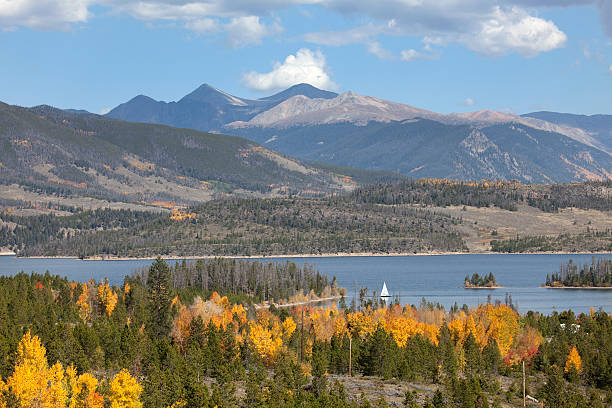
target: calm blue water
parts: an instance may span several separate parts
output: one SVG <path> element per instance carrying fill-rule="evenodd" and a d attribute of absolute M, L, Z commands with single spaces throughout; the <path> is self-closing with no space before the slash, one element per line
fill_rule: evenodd
<path fill-rule="evenodd" d="M 546 274 L 557 270 L 560 264 L 570 259 L 579 264 L 590 262 L 592 255 L 519 255 L 488 254 L 484 255 L 454 255 L 389 257 L 295 258 L 289 259 L 299 265 L 311 264 L 330 277 L 336 276 L 339 286 L 347 288 L 349 300 L 353 293 L 354 281 L 357 288 L 364 287 L 379 291 L 385 280 L 392 296 L 399 294 L 403 303 L 418 304 L 424 296 L 428 301 L 437 302 L 448 308 L 455 303 L 473 305 L 487 301 L 487 294 L 503 301 L 506 293 L 510 294 L 522 313 L 531 310 L 547 313 L 569 309 L 579 312 L 587 312 L 591 306 L 612 312 L 612 290 L 562 290 L 544 289 L 539 287 L 545 280 Z M 46 271 L 80 281 L 91 279 L 100 280 L 107 276 L 112 284 L 121 284 L 124 276 L 137 268 L 150 265 L 152 261 L 139 260 L 119 261 L 84 261 L 76 259 L 26 259 L 0 255 L 0 275 L 12 275 L 21 271 L 42 273 Z M 493 272 L 498 283 L 507 288 L 494 290 L 466 290 L 461 287 L 465 276 L 475 273 L 483 274 Z M 260 260 L 285 262 L 286 258 L 266 258 Z M 612 254 L 602 256 L 611 259 Z"/>

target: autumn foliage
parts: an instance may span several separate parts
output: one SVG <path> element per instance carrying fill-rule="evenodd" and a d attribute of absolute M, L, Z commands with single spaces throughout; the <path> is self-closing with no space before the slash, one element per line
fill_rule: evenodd
<path fill-rule="evenodd" d="M 142 391 L 142 387 L 130 374 L 127 370 L 123 369 L 116 375 L 110 384 L 110 394 L 109 398 L 111 408 L 141 408 L 142 404 L 140 401 L 140 395 Z"/>
<path fill-rule="evenodd" d="M 567 373 L 574 369 L 575 369 L 577 373 L 582 373 L 582 361 L 578 351 L 575 346 L 571 348 L 566 361 L 565 370 L 563 370 Z"/>
<path fill-rule="evenodd" d="M 524 330 L 520 332 L 516 339 L 514 347 L 509 351 L 504 360 L 507 365 L 512 365 L 517 364 L 523 361 L 529 363 L 538 350 L 542 340 L 541 334 L 534 328 L 527 326 Z"/>
<path fill-rule="evenodd" d="M 72 364 L 65 369 L 59 361 L 50 366 L 47 360 L 46 350 L 38 336 L 32 336 L 28 330 L 19 343 L 16 361 L 13 373 L 8 379 L 6 384 L 0 380 L 0 407 L 7 407 L 2 395 L 6 391 L 15 396 L 21 408 L 104 408 L 104 396 L 97 391 L 98 385 L 98 379 L 88 372 L 78 375 Z M 126 370 L 122 370 L 111 383 L 109 400 L 112 408 L 142 408 L 139 398 L 142 387 Z"/>
<path fill-rule="evenodd" d="M 118 296 L 116 292 L 108 285 L 108 281 L 104 283 L 99 285 L 97 291 L 97 297 L 99 302 L 104 308 L 104 309 L 109 318 L 116 306 L 118 300 Z"/>
<path fill-rule="evenodd" d="M 64 370 L 59 362 L 50 367 L 46 358 L 46 350 L 37 336 L 32 336 L 28 331 L 19 343 L 17 353 L 17 359 L 13 375 L 7 380 L 7 387 L 19 400 L 20 406 L 24 408 L 35 407 L 43 407 L 47 408 L 63 407 L 67 394 L 63 384 L 64 376 Z"/>

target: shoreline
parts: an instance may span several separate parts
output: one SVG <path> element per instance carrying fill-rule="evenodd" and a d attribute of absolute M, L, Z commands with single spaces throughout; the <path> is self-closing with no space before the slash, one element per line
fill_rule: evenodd
<path fill-rule="evenodd" d="M 485 251 L 472 252 L 432 251 L 433 252 L 403 253 L 370 253 L 366 252 L 358 253 L 334 253 L 312 254 L 286 254 L 264 255 L 233 255 L 227 256 L 223 255 L 161 256 L 163 260 L 181 260 L 185 259 L 189 260 L 206 259 L 226 258 L 231 259 L 272 259 L 295 258 L 337 258 L 360 257 L 398 257 L 421 256 L 439 256 L 462 255 L 595 255 L 612 255 L 612 252 L 533 252 L 511 253 L 504 253 Z M 73 259 L 85 261 L 118 261 L 155 260 L 159 256 L 135 257 L 127 257 L 105 256 L 98 255 L 84 258 L 80 258 L 76 256 L 28 256 L 20 257 L 11 252 L 9 253 L 0 253 L 0 255 L 13 256 L 26 259 Z"/>
<path fill-rule="evenodd" d="M 502 286 L 463 286 L 464 289 L 492 289 L 490 290 L 499 289 L 503 289 L 508 287 Z"/>
<path fill-rule="evenodd" d="M 539 287 L 541 288 L 548 289 L 554 289 L 575 290 L 612 290 L 612 286 L 606 287 L 591 287 L 569 286 L 549 286 L 543 285 Z"/>

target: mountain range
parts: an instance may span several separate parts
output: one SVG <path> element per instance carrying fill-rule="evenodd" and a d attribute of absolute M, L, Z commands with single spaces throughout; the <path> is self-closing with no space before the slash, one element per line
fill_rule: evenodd
<path fill-rule="evenodd" d="M 110 111 L 106 116 L 127 121 L 163 124 L 183 128 L 189 128 L 206 131 L 220 131 L 226 124 L 236 121 L 245 121 L 276 106 L 280 103 L 297 95 L 318 99 L 330 99 L 336 97 L 336 93 L 321 90 L 306 84 L 296 85 L 284 91 L 268 97 L 255 100 L 236 97 L 215 88 L 207 84 L 203 84 L 195 90 L 176 102 L 168 102 L 158 101 L 143 95 L 139 95 L 127 102 L 118 106 Z"/>
<path fill-rule="evenodd" d="M 284 154 L 310 161 L 371 170 L 389 170 L 416 177 L 431 177 L 515 179 L 525 182 L 565 182 L 592 179 L 608 179 L 612 173 L 612 115 L 586 116 L 538 112 L 521 116 L 491 111 L 444 114 L 349 91 L 342 94 L 321 90 L 306 84 L 299 84 L 277 94 L 256 100 L 236 97 L 208 85 L 203 85 L 177 102 L 162 102 L 140 95 L 110 111 L 107 116 L 128 121 L 157 123 L 241 136 Z"/>
<path fill-rule="evenodd" d="M 161 125 L 128 122 L 79 111 L 67 111 L 47 106 L 26 108 L 0 103 L 0 201 L 6 205 L 22 205 L 23 201 L 50 202 L 73 205 L 75 197 L 112 202 L 123 202 L 146 206 L 199 203 L 227 194 L 257 196 L 296 194 L 317 195 L 353 189 L 358 182 L 344 174 L 340 175 L 329 169 L 310 165 L 270 150 L 243 138 Z M 363 172 L 355 172 L 356 177 L 384 177 L 388 175 Z"/>

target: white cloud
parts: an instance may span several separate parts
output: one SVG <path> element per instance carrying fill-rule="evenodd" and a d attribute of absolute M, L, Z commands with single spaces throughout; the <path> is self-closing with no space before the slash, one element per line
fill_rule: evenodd
<path fill-rule="evenodd" d="M 263 38 L 265 37 L 274 35 L 281 32 L 282 28 L 278 22 L 275 22 L 269 26 L 263 24 L 258 16 L 246 16 L 233 18 L 228 23 L 224 25 L 224 30 L 227 34 L 229 44 L 234 48 L 238 48 L 251 44 L 261 44 Z"/>
<path fill-rule="evenodd" d="M 383 47 L 379 42 L 375 41 L 371 41 L 371 42 L 366 43 L 366 47 L 369 53 L 370 53 L 376 56 L 381 59 L 385 59 L 389 60 L 394 59 L 394 58 L 391 52 Z"/>
<path fill-rule="evenodd" d="M 516 8 L 509 10 L 503 10 L 497 7 L 491 18 L 481 23 L 480 29 L 472 33 L 464 34 L 459 41 L 464 43 L 468 48 L 485 55 L 494 56 L 503 55 L 509 52 L 514 51 L 525 56 L 534 56 L 540 53 L 552 50 L 563 46 L 567 40 L 567 36 L 551 21 L 547 21 L 527 14 L 524 10 Z"/>
<path fill-rule="evenodd" d="M 434 60 L 439 58 L 439 55 L 435 54 L 427 53 L 420 52 L 413 49 L 406 50 L 402 50 L 400 54 L 400 58 L 402 61 L 411 62 L 419 60 Z M 425 47 L 425 49 L 430 50 L 432 47 Z"/>
<path fill-rule="evenodd" d="M 112 109 L 111 107 L 108 107 L 101 109 L 99 112 L 100 115 L 105 115 L 111 111 Z"/>
<path fill-rule="evenodd" d="M 0 29 L 10 30 L 18 28 L 20 26 L 42 30 L 62 30 L 70 28 L 70 24 L 86 22 L 90 15 L 88 8 L 90 1 L 86 0 L 0 0 Z"/>
<path fill-rule="evenodd" d="M 328 3 L 333 8 L 335 4 L 338 11 L 347 13 L 350 8 L 352 13 L 366 15 L 375 21 L 345 31 L 310 33 L 303 36 L 306 41 L 324 45 L 337 46 L 353 43 L 363 43 L 367 45 L 376 42 L 376 38 L 381 35 L 422 37 L 426 44 L 442 45 L 458 42 L 483 55 L 498 56 L 513 52 L 531 56 L 563 46 L 567 39 L 566 35 L 552 22 L 532 15 L 520 7 L 496 6 L 494 2 L 483 0 L 464 0 L 460 2 L 453 0 L 411 0 L 401 6 L 391 0 L 355 3 L 351 6 L 343 0 L 333 0 Z"/>
<path fill-rule="evenodd" d="M 608 72 L 611 76 L 612 74 L 612 63 L 609 67 L 609 72 Z"/>
<path fill-rule="evenodd" d="M 476 105 L 476 101 L 473 99 L 469 97 L 465 99 L 464 104 L 465 106 L 470 107 L 474 106 Z"/>
<path fill-rule="evenodd" d="M 95 6 L 102 6 L 114 13 L 125 14 L 148 22 L 169 21 L 200 34 L 226 33 L 228 45 L 235 47 L 261 43 L 264 38 L 278 34 L 282 29 L 279 22 L 272 18 L 276 11 L 296 6 L 317 4 L 326 9 L 346 16 L 353 21 L 364 21 L 362 25 L 343 32 L 309 33 L 303 38 L 312 43 L 338 46 L 353 43 L 363 43 L 370 52 L 387 58 L 387 54 L 375 46 L 381 41 L 376 36 L 385 35 L 428 38 L 428 43 L 460 43 L 481 54 L 493 56 L 514 52 L 530 56 L 562 46 L 566 40 L 565 34 L 552 22 L 537 16 L 537 8 L 592 5 L 597 7 L 604 32 L 612 38 L 612 0 L 378 0 L 374 1 L 356 0 L 116 0 L 0 0 L 0 29 L 14 29 L 21 26 L 39 29 L 64 29 L 75 23 L 87 22 Z"/>
<path fill-rule="evenodd" d="M 216 32 L 220 30 L 220 26 L 218 20 L 210 18 L 199 18 L 201 19 L 196 19 L 188 21 L 184 24 L 186 28 L 199 34 L 207 34 Z"/>
<path fill-rule="evenodd" d="M 312 51 L 306 48 L 302 48 L 294 55 L 290 55 L 286 57 L 283 63 L 276 62 L 272 71 L 264 73 L 251 72 L 243 76 L 243 81 L 245 85 L 254 90 L 261 91 L 274 91 L 286 88 L 299 83 L 307 83 L 316 87 L 324 89 L 338 89 L 338 86 L 331 80 L 325 57 L 320 51 Z"/>

